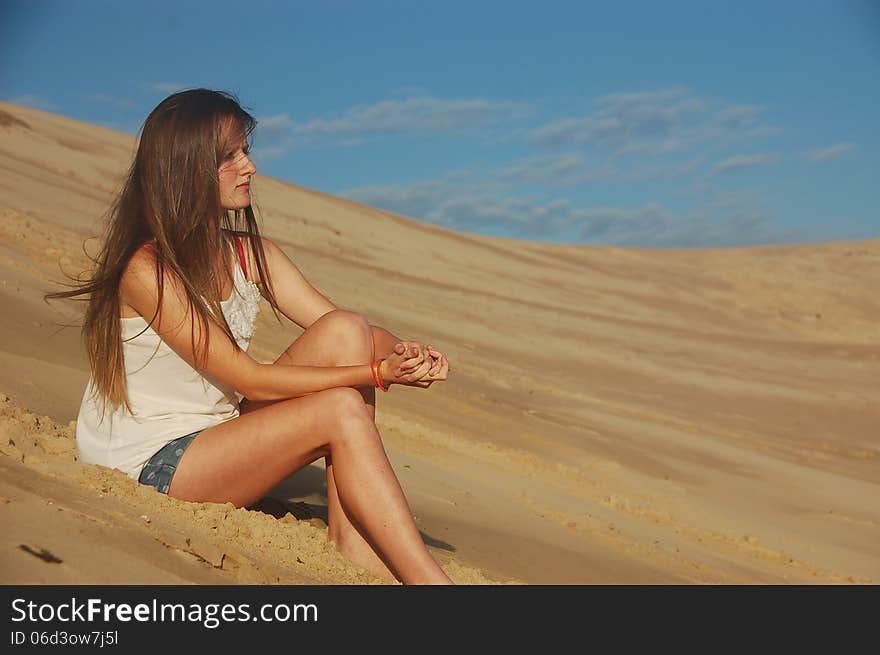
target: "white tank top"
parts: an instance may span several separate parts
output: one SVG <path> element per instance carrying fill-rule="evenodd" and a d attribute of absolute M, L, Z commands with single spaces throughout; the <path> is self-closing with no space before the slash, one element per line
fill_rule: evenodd
<path fill-rule="evenodd" d="M 107 411 L 102 418 L 102 400 L 90 380 L 83 397 L 77 421 L 76 434 L 77 453 L 80 461 L 98 464 L 121 470 L 136 480 L 147 460 L 168 442 L 196 431 L 205 429 L 238 416 L 241 395 L 219 381 L 206 378 L 170 348 L 140 316 L 120 319 L 127 389 L 131 412 L 122 407 Z M 234 287 L 230 297 L 221 302 L 222 311 L 239 347 L 246 351 L 252 338 L 259 307 L 260 294 L 256 285 L 247 279 L 241 267 L 234 265 Z"/>

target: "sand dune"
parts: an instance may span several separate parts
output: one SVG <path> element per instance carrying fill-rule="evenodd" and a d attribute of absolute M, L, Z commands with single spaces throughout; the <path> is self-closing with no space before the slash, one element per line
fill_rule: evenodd
<path fill-rule="evenodd" d="M 380 399 L 378 424 L 426 542 L 453 578 L 464 583 L 876 583 L 880 578 L 880 431 L 880 241 L 712 250 L 652 250 L 543 244 L 456 233 L 259 175 L 254 188 L 266 235 L 276 239 L 314 284 L 339 304 L 403 336 L 437 344 L 453 362 L 450 380 L 427 391 L 399 387 Z M 4 309 L 0 323 L 0 455 L 3 525 L 11 526 L 0 550 L 0 580 L 6 583 L 376 583 L 343 560 L 326 540 L 322 470 L 315 464 L 280 484 L 262 510 L 182 503 L 141 488 L 121 474 L 75 461 L 71 429 L 87 374 L 77 326 L 79 304 L 42 302 L 42 294 L 89 265 L 82 248 L 94 249 L 104 213 L 133 153 L 133 137 L 35 110 L 0 102 L 0 296 Z M 258 359 L 272 360 L 300 331 L 263 311 L 252 351 Z"/>

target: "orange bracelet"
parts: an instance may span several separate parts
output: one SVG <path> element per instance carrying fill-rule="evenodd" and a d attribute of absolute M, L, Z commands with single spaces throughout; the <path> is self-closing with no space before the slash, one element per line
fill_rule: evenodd
<path fill-rule="evenodd" d="M 375 386 L 382 390 L 384 392 L 388 392 L 388 387 L 382 384 L 379 374 L 379 367 L 383 359 L 371 362 L 371 371 L 373 375 Z"/>

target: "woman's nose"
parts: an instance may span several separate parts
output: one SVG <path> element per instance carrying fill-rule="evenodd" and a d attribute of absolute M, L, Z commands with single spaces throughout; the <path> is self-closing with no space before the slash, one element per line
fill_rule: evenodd
<path fill-rule="evenodd" d="M 256 171 L 256 167 L 253 161 L 249 155 L 244 155 L 244 160 L 242 163 L 243 166 L 242 171 L 244 173 L 253 175 Z"/>

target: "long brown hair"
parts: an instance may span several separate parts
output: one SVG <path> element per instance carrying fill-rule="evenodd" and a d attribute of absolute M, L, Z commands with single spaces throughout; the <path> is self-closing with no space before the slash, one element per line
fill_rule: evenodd
<path fill-rule="evenodd" d="M 229 125 L 240 128 L 249 140 L 257 122 L 230 93 L 205 89 L 194 89 L 177 92 L 161 102 L 147 118 L 141 130 L 136 155 L 122 189 L 109 210 L 107 231 L 90 277 L 71 286 L 72 290 L 47 294 L 46 298 L 88 297 L 82 330 L 90 365 L 93 388 L 114 408 L 124 406 L 129 410 L 121 333 L 119 285 L 132 254 L 149 242 L 156 252 L 159 304 L 162 300 L 164 276 L 167 270 L 183 284 L 193 318 L 193 359 L 202 366 L 208 354 L 207 321 L 216 320 L 232 343 L 236 342 L 221 310 L 220 301 L 227 267 L 218 267 L 218 257 L 225 261 L 230 252 L 229 241 L 233 234 L 249 240 L 264 295 L 277 313 L 253 207 L 228 212 L 221 207 L 217 172 L 227 146 L 224 135 L 230 133 Z M 202 339 L 196 344 L 196 319 L 200 322 Z"/>

